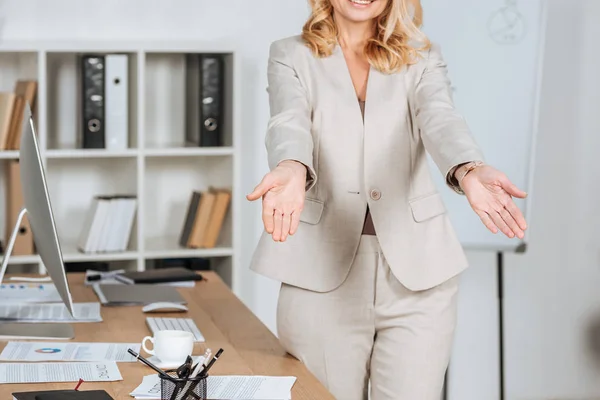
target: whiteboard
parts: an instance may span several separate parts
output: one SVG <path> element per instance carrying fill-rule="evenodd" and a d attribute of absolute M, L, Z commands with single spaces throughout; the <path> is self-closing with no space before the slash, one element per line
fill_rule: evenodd
<path fill-rule="evenodd" d="M 464 248 L 500 251 L 525 251 L 531 227 L 531 205 L 538 113 L 546 20 L 544 0 L 422 0 L 424 11 L 424 23 L 423 30 L 433 42 L 440 44 L 448 69 L 453 88 L 454 101 L 458 110 L 465 118 L 488 163 L 503 172 L 519 187 L 529 193 L 526 200 L 515 200 L 523 212 L 529 227 L 523 240 L 507 238 L 503 233 L 493 234 L 486 228 L 470 206 L 466 198 L 457 194 L 447 187 L 442 176 L 430 157 L 429 162 L 435 179 L 449 211 L 449 215 Z"/>

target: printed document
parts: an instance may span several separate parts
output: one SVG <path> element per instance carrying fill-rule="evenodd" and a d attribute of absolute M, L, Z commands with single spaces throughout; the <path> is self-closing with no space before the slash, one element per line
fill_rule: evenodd
<path fill-rule="evenodd" d="M 54 303 L 62 301 L 58 292 L 54 284 L 28 283 L 12 283 L 8 284 L 0 284 L 0 303 L 4 304 L 8 302 L 15 303 Z"/>
<path fill-rule="evenodd" d="M 88 382 L 98 382 L 121 381 L 123 379 L 116 363 L 114 362 L 106 362 L 104 363 L 0 363 L 0 383 L 40 383 L 63 382 L 78 382 L 80 378 Z"/>
<path fill-rule="evenodd" d="M 32 323 L 42 322 L 51 323 L 97 322 L 102 322 L 100 311 L 100 303 L 96 302 L 88 303 L 74 303 L 74 309 L 75 319 L 70 315 L 67 308 L 63 303 L 27 304 L 4 304 L 0 303 L 0 321 Z"/>
<path fill-rule="evenodd" d="M 296 377 L 245 376 L 209 376 L 207 383 L 208 394 L 207 400 L 291 400 L 291 390 L 296 380 Z M 130 395 L 136 399 L 157 400 L 161 400 L 160 381 L 159 375 L 155 374 L 144 377 L 141 385 L 136 388 Z"/>
<path fill-rule="evenodd" d="M 24 342 L 10 341 L 5 347 L 0 355 L 0 360 L 5 361 L 31 361 L 35 362 L 44 361 L 105 361 L 128 362 L 134 362 L 137 360 L 126 351 L 130 348 L 139 354 L 141 345 L 137 343 L 130 344 L 126 343 L 83 343 L 73 342 L 69 343 L 51 342 Z"/>

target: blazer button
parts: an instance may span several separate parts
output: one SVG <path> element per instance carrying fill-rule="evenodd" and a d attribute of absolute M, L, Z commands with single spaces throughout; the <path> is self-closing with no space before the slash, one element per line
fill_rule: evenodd
<path fill-rule="evenodd" d="M 370 197 L 374 200 L 379 200 L 381 197 L 381 192 L 379 190 L 373 189 L 370 193 Z"/>

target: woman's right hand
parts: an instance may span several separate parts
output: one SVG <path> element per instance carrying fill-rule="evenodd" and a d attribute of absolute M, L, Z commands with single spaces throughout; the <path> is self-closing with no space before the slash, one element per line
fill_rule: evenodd
<path fill-rule="evenodd" d="M 249 201 L 254 201 L 262 197 L 262 217 L 265 229 L 272 237 L 274 241 L 284 242 L 288 235 L 293 235 L 298 228 L 301 214 L 304 205 L 307 169 L 301 162 L 287 160 L 282 162 L 270 172 L 266 174 L 262 180 L 247 197 Z"/>

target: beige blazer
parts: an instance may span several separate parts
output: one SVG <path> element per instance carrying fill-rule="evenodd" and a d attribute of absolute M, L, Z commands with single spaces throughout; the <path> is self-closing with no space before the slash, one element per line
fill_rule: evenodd
<path fill-rule="evenodd" d="M 460 163 L 484 159 L 464 120 L 454 109 L 446 66 L 438 46 L 434 45 L 419 62 L 394 74 L 385 74 L 371 68 L 369 73 L 364 121 L 342 50 L 338 45 L 330 57 L 315 58 L 298 35 L 276 41 L 271 45 L 268 67 L 268 89 L 271 115 L 266 136 L 269 166 L 272 170 L 281 161 L 290 159 L 302 162 L 310 171 L 305 202 L 298 231 L 284 242 L 275 242 L 265 231 L 260 239 L 251 262 L 251 269 L 268 277 L 296 286 L 320 292 L 330 291 L 340 285 L 348 274 L 360 241 L 367 205 L 370 209 L 381 248 L 396 278 L 409 289 L 418 290 L 431 288 L 454 276 L 467 267 L 466 257 L 448 218 L 446 208 L 430 173 L 426 157 L 426 149 L 444 176 Z"/>

